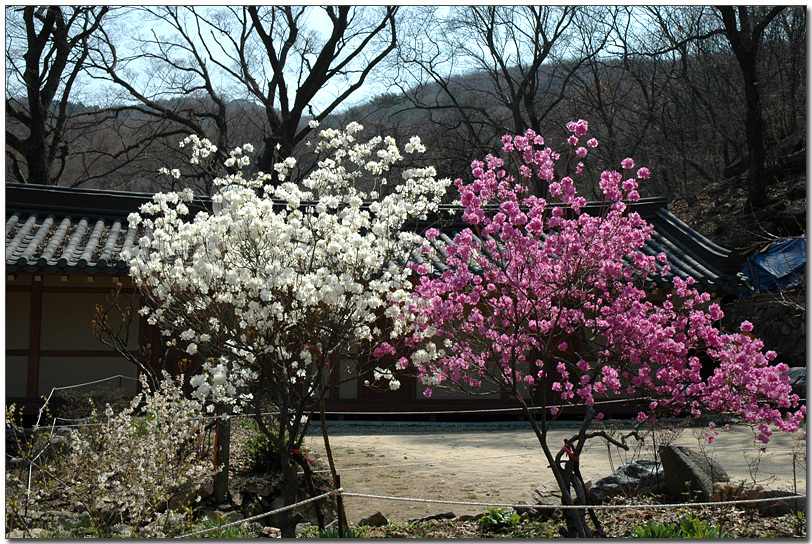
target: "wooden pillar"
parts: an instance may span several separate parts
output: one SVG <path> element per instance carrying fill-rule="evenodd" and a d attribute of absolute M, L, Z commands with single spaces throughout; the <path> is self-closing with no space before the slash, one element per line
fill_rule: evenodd
<path fill-rule="evenodd" d="M 36 401 L 38 397 L 39 368 L 40 360 L 41 329 L 42 317 L 42 276 L 36 275 L 33 279 L 30 295 L 30 320 L 28 362 L 27 387 L 26 396 L 28 401 Z"/>

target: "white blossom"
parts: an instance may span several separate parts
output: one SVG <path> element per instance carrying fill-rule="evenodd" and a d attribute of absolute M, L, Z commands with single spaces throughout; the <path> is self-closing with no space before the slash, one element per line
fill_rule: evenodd
<path fill-rule="evenodd" d="M 269 174 L 260 173 L 246 179 L 242 171 L 254 146 L 246 144 L 231 151 L 225 163 L 234 173 L 215 179 L 214 211 L 188 216 L 191 191 L 159 194 L 129 217 L 131 227 L 143 232 L 138 245 L 127 253 L 130 272 L 144 299 L 143 316 L 160 327 L 169 344 L 184 343 L 187 353 L 204 357 L 203 365 L 190 382 L 197 400 L 227 405 L 236 410 L 256 394 L 268 394 L 254 387 L 259 375 L 297 391 L 319 391 L 328 354 L 338 356 L 348 353 L 353 344 L 383 334 L 375 326 L 381 317 L 392 314 L 388 301 L 408 296 L 404 289 L 411 271 L 396 263 L 420 248 L 425 241 L 417 234 L 400 232 L 405 223 L 437 212 L 450 180 L 437 180 L 434 167 L 410 164 L 398 189 L 379 199 L 379 188 L 388 182 L 384 175 L 404 160 L 393 137 L 358 138 L 363 126 L 351 122 L 344 130 L 328 129 L 319 130 L 313 152 L 318 154 L 317 166 L 302 179 L 294 179 L 297 162 L 292 156 L 273 166 L 280 183 L 271 187 Z M 191 147 L 191 162 L 198 163 L 218 150 L 210 141 L 191 135 L 182 144 Z M 394 390 L 401 385 L 389 369 L 377 369 L 378 379 L 385 379 Z M 424 151 L 419 138 L 412 138 L 405 148 L 408 153 Z M 329 344 L 330 330 L 342 330 L 338 344 Z M 361 180 L 373 189 L 367 193 L 359 189 Z M 426 352 L 427 362 L 438 355 Z"/>

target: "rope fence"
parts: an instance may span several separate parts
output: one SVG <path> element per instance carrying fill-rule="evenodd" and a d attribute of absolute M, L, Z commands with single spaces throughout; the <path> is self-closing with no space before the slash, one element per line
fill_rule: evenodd
<path fill-rule="evenodd" d="M 490 502 L 429 499 L 348 492 L 341 487 L 288 506 L 213 527 L 181 535 L 174 538 L 189 538 L 215 532 L 226 528 L 240 525 L 297 508 L 310 503 L 335 495 L 343 497 L 351 497 L 419 503 L 470 506 L 490 508 L 511 508 L 515 510 L 542 509 L 577 510 L 589 509 L 596 510 L 638 510 L 717 507 L 751 504 L 784 502 L 806 500 L 807 494 L 798 494 L 789 496 L 753 499 L 744 499 L 724 501 L 670 503 L 656 504 L 579 504 L 573 505 L 551 504 L 521 504 Z"/>
<path fill-rule="evenodd" d="M 338 488 L 314 497 L 274 510 L 246 518 L 207 529 L 181 535 L 175 538 L 187 538 L 217 531 L 229 527 L 239 525 L 257 520 L 266 517 L 287 511 L 328 497 L 334 495 L 341 494 L 344 488 Z"/>
<path fill-rule="evenodd" d="M 388 411 L 326 411 L 325 415 L 336 416 L 395 416 L 420 415 L 435 416 L 469 414 L 510 413 L 524 412 L 522 407 L 508 407 L 506 408 L 493 408 L 450 410 L 442 410 Z M 138 383 L 139 379 L 120 374 L 83 383 L 63 386 L 53 387 L 50 392 L 38 414 L 37 426 L 45 410 L 56 391 L 74 389 L 115 380 L 130 380 Z M 527 407 L 532 412 L 536 412 L 555 408 L 586 407 L 587 403 L 575 403 L 573 404 L 560 404 L 541 407 Z M 593 405 L 598 406 L 628 402 L 632 400 L 643 401 L 649 401 L 649 398 L 641 398 L 637 399 L 610 399 L 593 402 Z M 94 426 L 99 424 L 82 423 L 80 418 L 70 418 L 56 417 L 55 420 L 68 422 L 75 421 L 80 423 L 60 425 L 66 427 Z M 210 420 L 229 416 L 206 415 L 187 419 L 192 420 Z M 254 417 L 255 413 L 236 413 L 232 416 Z M 280 415 L 280 412 L 261 412 L 261 415 Z"/>
<path fill-rule="evenodd" d="M 794 500 L 806 499 L 806 495 L 799 494 L 790 496 L 753 499 L 745 499 L 728 501 L 646 504 L 586 505 L 582 504 L 572 505 L 546 504 L 538 504 L 534 505 L 524 504 L 499 503 L 468 501 L 462 501 L 400 497 L 360 493 L 344 492 L 342 496 L 347 497 L 372 498 L 371 499 L 454 505 L 523 509 L 541 508 L 546 509 L 585 509 L 585 508 L 606 510 L 611 509 L 635 509 L 701 507 L 724 506 L 743 504 L 769 502 L 782 502 Z"/>

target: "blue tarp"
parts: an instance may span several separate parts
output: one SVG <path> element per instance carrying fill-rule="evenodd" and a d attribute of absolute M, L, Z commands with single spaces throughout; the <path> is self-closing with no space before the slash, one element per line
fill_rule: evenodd
<path fill-rule="evenodd" d="M 755 292 L 777 292 L 792 289 L 800 285 L 804 280 L 806 257 L 806 241 L 804 236 L 776 241 L 764 251 L 752 257 L 747 258 L 742 273 L 748 278 L 750 285 L 750 291 L 739 296 L 746 296 Z"/>

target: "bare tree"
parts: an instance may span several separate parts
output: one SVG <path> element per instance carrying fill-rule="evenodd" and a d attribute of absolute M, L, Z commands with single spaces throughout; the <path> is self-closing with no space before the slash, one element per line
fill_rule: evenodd
<path fill-rule="evenodd" d="M 677 194 L 690 196 L 700 182 L 709 183 L 718 176 L 723 166 L 721 149 L 740 149 L 743 144 L 738 137 L 741 116 L 734 73 L 729 68 L 730 57 L 712 11 L 703 6 L 650 6 L 643 8 L 630 8 L 626 28 L 619 33 L 620 55 L 624 69 L 639 89 L 645 104 L 640 110 L 645 116 L 636 133 L 647 140 L 638 142 L 654 160 L 649 163 L 663 182 L 657 185 L 659 191 L 672 191 Z"/>
<path fill-rule="evenodd" d="M 135 36 L 136 48 L 124 55 L 114 35 L 104 34 L 104 51 L 100 50 L 96 64 L 104 78 L 126 90 L 138 105 L 122 105 L 122 110 L 137 111 L 156 122 L 169 120 L 174 129 L 209 137 L 219 148 L 213 168 L 225 168 L 228 149 L 247 142 L 246 132 L 261 141 L 257 166 L 259 170 L 275 174 L 273 164 L 293 154 L 296 147 L 313 133 L 308 120 L 324 120 L 362 86 L 371 72 L 394 49 L 397 38 L 395 16 L 398 8 L 353 7 L 349 6 L 307 7 L 284 6 L 264 7 L 252 6 L 209 8 L 161 6 L 144 8 L 139 12 L 171 30 L 168 36 L 153 30 Z M 240 103 L 248 105 L 253 115 L 237 115 Z"/>
<path fill-rule="evenodd" d="M 759 83 L 763 109 L 763 118 L 770 120 L 765 127 L 765 144 L 774 143 L 806 129 L 806 103 L 802 98 L 806 98 L 806 55 L 807 21 L 808 13 L 805 6 L 789 6 L 783 11 L 765 28 L 762 44 L 759 51 Z"/>
<path fill-rule="evenodd" d="M 757 68 L 758 64 L 758 51 L 767 25 L 784 10 L 785 6 L 768 7 L 728 6 L 720 6 L 716 8 L 720 14 L 725 33 L 738 63 L 743 77 L 746 112 L 745 130 L 747 139 L 749 172 L 747 180 L 748 188 L 748 203 L 755 208 L 765 207 L 768 202 L 766 190 L 765 163 L 764 126 Z"/>
<path fill-rule="evenodd" d="M 50 185 L 59 182 L 69 152 L 65 136 L 65 131 L 72 113 L 71 94 L 81 73 L 85 70 L 91 40 L 109 10 L 108 6 L 26 6 L 6 8 L 7 24 L 6 47 L 6 153 L 17 181 Z"/>
<path fill-rule="evenodd" d="M 606 26 L 599 24 L 598 9 L 569 6 L 461 6 L 444 9 L 427 9 L 417 13 L 418 20 L 399 50 L 399 85 L 410 98 L 414 108 L 429 111 L 430 121 L 439 124 L 446 132 L 458 126 L 466 145 L 475 156 L 483 154 L 505 133 L 524 133 L 528 128 L 542 134 L 551 120 L 551 115 L 566 97 L 568 87 L 578 70 L 602 51 L 607 35 Z M 588 36 L 578 31 L 590 24 L 593 31 Z"/>

